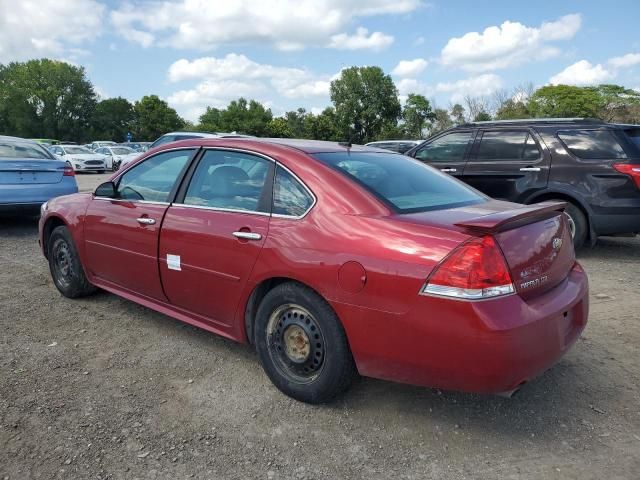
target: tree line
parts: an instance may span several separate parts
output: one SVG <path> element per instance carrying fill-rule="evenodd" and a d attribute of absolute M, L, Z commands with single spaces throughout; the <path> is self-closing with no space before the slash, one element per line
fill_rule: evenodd
<path fill-rule="evenodd" d="M 51 138 L 81 142 L 97 139 L 124 140 L 129 131 L 137 141 L 152 140 L 169 131 L 188 130 L 234 132 L 267 137 L 287 137 L 365 143 L 370 141 L 394 138 L 423 138 L 453 126 L 472 121 L 551 117 L 586 117 L 625 123 L 640 123 L 640 92 L 617 85 L 605 85 L 582 87 L 564 85 L 546 86 L 536 89 L 531 84 L 518 87 L 511 91 L 500 90 L 488 97 L 467 95 L 460 102 L 441 108 L 422 95 L 413 92 L 401 100 L 392 78 L 377 66 L 345 68 L 330 87 L 331 106 L 316 114 L 299 107 L 276 118 L 271 110 L 256 100 L 241 98 L 231 101 L 226 108 L 208 107 L 196 124 L 183 120 L 174 109 L 156 95 L 148 95 L 132 103 L 121 97 L 100 100 L 84 69 L 64 62 L 42 59 L 20 63 L 0 64 L 0 133 L 30 138 Z"/>

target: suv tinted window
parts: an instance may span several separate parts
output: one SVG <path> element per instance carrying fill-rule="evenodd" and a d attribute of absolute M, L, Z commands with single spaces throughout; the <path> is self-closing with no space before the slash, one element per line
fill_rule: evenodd
<path fill-rule="evenodd" d="M 272 214 L 292 216 L 298 217 L 304 215 L 308 209 L 312 206 L 314 200 L 310 193 L 298 181 L 294 176 L 282 167 L 277 167 L 274 185 Z"/>
<path fill-rule="evenodd" d="M 127 171 L 119 180 L 117 190 L 118 198 L 130 200 L 140 200 L 160 202 L 167 202 L 176 181 L 194 150 L 189 150 L 178 150 L 158 154 L 146 160 Z"/>
<path fill-rule="evenodd" d="M 495 131 L 493 132 L 483 132 L 476 156 L 477 160 L 506 160 L 535 159 L 539 158 L 539 151 L 532 137 L 530 142 L 528 142 L 529 134 L 525 131 Z"/>
<path fill-rule="evenodd" d="M 333 152 L 331 153 L 319 153 L 312 156 L 340 172 L 365 188 L 395 211 L 402 213 L 407 213 L 457 207 L 485 202 L 485 198 L 453 178 L 408 157 L 393 153 L 345 152 Z"/>
<path fill-rule="evenodd" d="M 269 198 L 264 198 L 265 187 L 271 162 L 261 157 L 241 152 L 237 152 L 217 150 L 210 150 L 205 153 L 194 174 L 185 196 L 184 204 L 187 204 L 234 210 L 269 212 L 271 202 Z"/>
<path fill-rule="evenodd" d="M 562 141 L 570 152 L 579 158 L 588 159 L 607 159 L 626 158 L 626 154 L 610 130 L 573 130 L 558 132 L 558 136 Z"/>
<path fill-rule="evenodd" d="M 636 148 L 636 152 L 640 154 L 640 128 L 631 128 L 633 129 L 628 129 L 624 130 L 625 133 L 630 142 L 633 143 Z"/>
<path fill-rule="evenodd" d="M 455 132 L 440 137 L 419 149 L 415 154 L 415 158 L 423 161 L 432 162 L 442 162 L 463 161 L 466 149 L 473 136 L 473 132 Z"/>

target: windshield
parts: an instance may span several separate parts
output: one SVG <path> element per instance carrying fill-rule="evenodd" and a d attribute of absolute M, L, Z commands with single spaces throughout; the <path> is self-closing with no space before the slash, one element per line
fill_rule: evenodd
<path fill-rule="evenodd" d="M 73 146 L 68 146 L 63 148 L 67 154 L 91 154 L 95 153 L 85 147 Z"/>
<path fill-rule="evenodd" d="M 408 157 L 392 153 L 346 152 L 312 154 L 312 156 L 349 177 L 368 190 L 398 213 L 409 213 L 458 207 L 485 202 L 486 197 L 449 176 Z"/>
<path fill-rule="evenodd" d="M 113 148 L 110 150 L 114 153 L 112 154 L 121 155 L 127 155 L 132 153 L 136 153 L 133 149 L 126 147 L 119 147 L 117 148 Z"/>
<path fill-rule="evenodd" d="M 41 146 L 34 143 L 17 140 L 0 139 L 0 158 L 23 159 L 50 159 L 53 157 Z"/>

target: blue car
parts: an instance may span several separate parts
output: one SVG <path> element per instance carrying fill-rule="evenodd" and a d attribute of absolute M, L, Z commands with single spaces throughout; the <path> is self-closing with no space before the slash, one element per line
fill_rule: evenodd
<path fill-rule="evenodd" d="M 0 214 L 38 214 L 43 203 L 52 198 L 78 192 L 78 187 L 73 169 L 66 161 L 58 159 L 45 148 L 35 142 L 17 137 L 0 136 Z"/>

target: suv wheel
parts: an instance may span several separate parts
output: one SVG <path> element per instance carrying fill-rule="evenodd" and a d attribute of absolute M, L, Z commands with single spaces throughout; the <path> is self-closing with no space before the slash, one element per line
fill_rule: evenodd
<path fill-rule="evenodd" d="M 588 225 L 587 219 L 581 209 L 574 204 L 567 201 L 567 206 L 565 210 L 568 220 L 568 225 L 573 239 L 574 249 L 577 250 L 582 247 L 587 237 Z M 565 201 L 559 199 L 556 201 Z"/>

